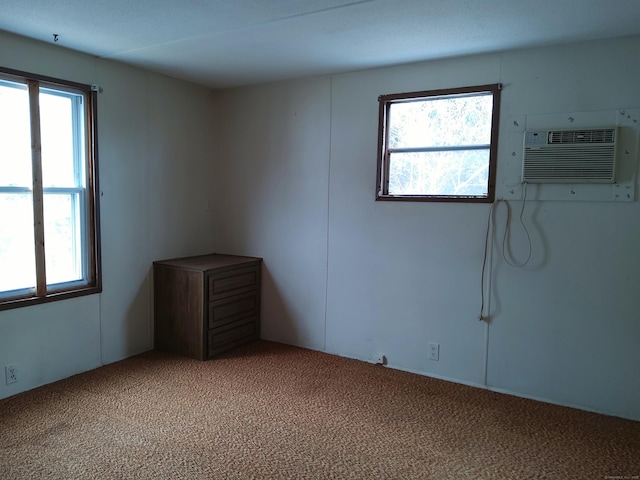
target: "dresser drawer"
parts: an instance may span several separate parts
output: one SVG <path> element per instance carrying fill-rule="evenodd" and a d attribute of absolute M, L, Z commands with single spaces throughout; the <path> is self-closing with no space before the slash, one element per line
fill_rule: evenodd
<path fill-rule="evenodd" d="M 235 344 L 240 344 L 252 339 L 258 338 L 258 316 L 253 316 L 241 320 L 231 324 L 209 330 L 208 335 L 208 349 L 209 357 L 227 349 Z"/>
<path fill-rule="evenodd" d="M 208 278 L 208 289 L 210 301 L 230 295 L 234 295 L 246 291 L 256 289 L 259 287 L 260 272 L 258 264 L 250 267 L 241 268 L 223 272 L 210 274 Z"/>
<path fill-rule="evenodd" d="M 225 298 L 209 303 L 209 320 L 208 325 L 210 329 L 218 327 L 238 320 L 251 315 L 257 315 L 259 312 L 259 303 L 257 291 L 252 291 L 245 293 Z"/>

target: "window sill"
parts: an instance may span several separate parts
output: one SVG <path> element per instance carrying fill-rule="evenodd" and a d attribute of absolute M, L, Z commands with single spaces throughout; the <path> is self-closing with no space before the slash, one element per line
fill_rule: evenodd
<path fill-rule="evenodd" d="M 83 296 L 95 294 L 103 292 L 101 286 L 93 286 L 66 291 L 61 291 L 53 292 L 44 296 L 26 296 L 0 299 L 0 311 L 13 309 L 68 299 Z"/>
<path fill-rule="evenodd" d="M 440 196 L 436 195 L 384 195 L 378 194 L 376 197 L 376 201 L 397 201 L 420 202 L 443 202 L 466 203 L 493 203 L 494 199 L 492 197 L 454 196 L 448 196 L 444 195 Z"/>

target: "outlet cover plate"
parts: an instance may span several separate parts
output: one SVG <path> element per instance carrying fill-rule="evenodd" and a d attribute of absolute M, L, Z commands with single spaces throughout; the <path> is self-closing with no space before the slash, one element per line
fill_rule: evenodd
<path fill-rule="evenodd" d="M 6 365 L 5 368 L 6 383 L 7 385 L 18 382 L 19 381 L 18 370 L 18 369 L 17 365 Z"/>
<path fill-rule="evenodd" d="M 430 342 L 428 345 L 428 356 L 429 360 L 438 361 L 439 361 L 439 349 L 440 345 L 437 343 Z"/>

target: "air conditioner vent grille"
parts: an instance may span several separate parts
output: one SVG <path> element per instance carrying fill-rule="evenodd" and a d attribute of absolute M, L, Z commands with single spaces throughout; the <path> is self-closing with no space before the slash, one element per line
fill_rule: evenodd
<path fill-rule="evenodd" d="M 615 182 L 616 128 L 601 128 L 603 129 L 529 131 L 525 132 L 523 172 L 523 181 L 534 183 L 611 183 Z"/>
<path fill-rule="evenodd" d="M 615 129 L 595 129 L 593 130 L 562 130 L 549 132 L 548 143 L 551 144 L 565 144 L 588 143 L 613 143 L 615 140 Z"/>

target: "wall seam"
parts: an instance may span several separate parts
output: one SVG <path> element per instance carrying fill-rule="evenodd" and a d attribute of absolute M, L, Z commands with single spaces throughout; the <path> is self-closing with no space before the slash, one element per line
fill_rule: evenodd
<path fill-rule="evenodd" d="M 150 181 L 152 168 L 151 165 L 151 158 L 150 149 L 151 147 L 150 134 L 150 76 L 151 75 L 147 74 L 147 81 L 145 82 L 146 96 L 146 155 L 146 173 L 145 177 L 146 185 L 146 203 L 145 207 L 146 211 L 145 220 L 146 244 L 151 247 L 151 236 L 150 226 L 152 195 Z M 154 316 L 153 293 L 153 270 L 151 266 L 151 274 L 147 273 L 146 292 L 147 299 L 148 325 L 148 350 L 154 349 Z M 151 248 L 147 248 L 147 255 L 151 252 L 155 252 L 158 246 L 154 244 Z M 148 265 L 153 263 L 153 256 L 149 260 Z M 148 279 L 149 275 L 151 275 L 151 279 Z"/>
<path fill-rule="evenodd" d="M 489 224 L 490 234 L 487 240 L 489 243 L 488 276 L 487 297 L 487 318 L 485 321 L 485 334 L 483 376 L 483 385 L 488 388 L 489 362 L 490 330 L 490 324 L 492 320 L 492 313 L 493 275 L 493 268 L 494 264 L 493 257 L 495 245 L 494 239 L 495 229 L 493 211 L 495 206 L 499 200 L 495 199 L 489 214 Z M 504 55 L 500 55 L 498 84 L 503 84 L 503 67 Z M 501 99 L 500 103 L 501 109 L 503 104 Z"/>
<path fill-rule="evenodd" d="M 327 210 L 326 233 L 326 255 L 325 278 L 325 291 L 323 335 L 323 342 L 322 347 L 323 351 L 327 351 L 327 340 L 328 298 L 329 276 L 329 262 L 330 240 L 330 216 L 331 194 L 331 175 L 332 153 L 332 124 L 333 114 L 332 110 L 333 104 L 333 78 L 332 75 L 329 79 L 329 126 L 328 159 L 327 195 Z"/>

